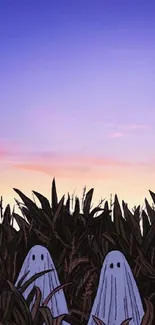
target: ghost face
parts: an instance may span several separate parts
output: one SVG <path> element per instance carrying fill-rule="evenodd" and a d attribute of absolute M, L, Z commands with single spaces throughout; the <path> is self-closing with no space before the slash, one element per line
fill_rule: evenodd
<path fill-rule="evenodd" d="M 18 277 L 16 281 L 15 286 L 17 285 L 19 281 L 23 276 L 25 274 L 29 271 L 28 275 L 26 277 L 23 282 L 23 284 L 35 274 L 46 270 L 53 269 L 52 271 L 42 276 L 37 279 L 24 291 L 23 295 L 25 299 L 29 296 L 28 295 L 34 286 L 36 286 L 40 288 L 42 295 L 42 299 L 41 304 L 45 300 L 48 295 L 57 287 L 60 285 L 60 284 L 55 266 L 49 252 L 45 247 L 39 245 L 35 245 L 37 246 L 32 247 L 28 253 L 25 259 Z M 48 304 L 53 316 L 56 317 L 64 313 L 68 314 L 68 310 L 66 301 L 63 290 L 61 289 L 54 294 Z M 34 299 L 31 305 L 30 309 L 33 307 Z M 62 324 L 68 324 L 63 321 Z"/>
<path fill-rule="evenodd" d="M 88 325 L 96 325 L 93 319 L 93 315 L 99 318 L 107 325 L 120 325 L 125 319 L 132 318 L 129 325 L 140 325 L 144 312 L 139 292 L 133 275 L 129 265 L 124 256 L 120 251 L 113 251 L 108 253 L 105 259 L 101 270 L 99 283 L 97 292 L 92 309 L 89 320 Z"/>

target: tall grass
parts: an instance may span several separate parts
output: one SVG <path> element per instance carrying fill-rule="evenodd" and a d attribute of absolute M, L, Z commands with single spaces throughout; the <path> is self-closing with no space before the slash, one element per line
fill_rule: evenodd
<path fill-rule="evenodd" d="M 113 203 L 111 197 L 110 208 L 108 201 L 103 202 L 92 209 L 93 188 L 88 191 L 84 190 L 81 207 L 79 198 L 68 195 L 68 197 L 65 203 L 64 195 L 59 201 L 57 194 L 55 178 L 52 183 L 51 198 L 51 203 L 41 194 L 35 191 L 33 193 L 38 199 L 40 203 L 40 207 L 18 189 L 14 189 L 22 201 L 15 200 L 22 213 L 18 214 L 10 210 L 9 204 L 3 212 L 2 198 L 0 208 L 1 213 L 0 236 L 0 320 L 1 324 L 12 325 L 18 324 L 27 325 L 41 325 L 45 322 L 48 324 L 60 324 L 63 318 L 74 325 L 83 324 L 87 324 L 88 319 L 96 293 L 102 264 L 105 257 L 108 252 L 115 249 L 120 250 L 126 257 L 135 277 L 141 296 L 148 319 L 146 324 L 155 324 L 155 317 L 153 307 L 155 304 L 155 210 L 145 198 L 145 209 L 140 209 L 140 206 L 135 207 L 131 212 L 126 204 L 123 200 L 121 206 L 116 194 Z M 53 259 L 56 266 L 61 284 L 71 283 L 63 287 L 70 312 L 68 316 L 64 315 L 57 320 L 53 319 L 47 306 L 40 306 L 40 292 L 38 288 L 33 289 L 32 297 L 36 296 L 36 303 L 32 314 L 29 310 L 29 306 L 31 297 L 26 302 L 21 294 L 13 285 L 16 280 L 22 264 L 26 255 L 31 247 L 37 244 L 43 245 L 47 247 Z M 16 230 L 12 225 L 15 220 L 18 225 L 20 230 Z M 155 195 L 151 190 L 150 193 L 154 205 L 155 203 Z M 141 231 L 140 222 L 142 222 L 143 233 Z M 74 204 L 73 211 L 71 206 L 74 200 Z M 96 319 L 97 324 L 101 324 L 99 320 Z"/>

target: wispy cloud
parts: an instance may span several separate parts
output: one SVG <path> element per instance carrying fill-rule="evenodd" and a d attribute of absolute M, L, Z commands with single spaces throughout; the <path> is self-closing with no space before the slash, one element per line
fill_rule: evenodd
<path fill-rule="evenodd" d="M 98 124 L 98 126 L 101 125 L 112 131 L 113 129 L 113 133 L 123 133 L 124 130 L 131 131 L 129 130 L 138 131 L 146 130 L 150 127 L 148 125 L 135 123 L 131 123 L 127 124 L 129 123 L 119 124 L 110 122 L 106 122 L 101 120 L 99 121 L 93 121 L 94 124 Z"/>
<path fill-rule="evenodd" d="M 106 179 L 117 179 L 121 177 L 123 169 L 129 172 L 130 168 L 134 168 L 135 172 L 141 168 L 143 171 L 152 172 L 154 171 L 154 161 L 142 162 L 138 162 L 134 163 L 134 160 L 132 163 L 124 161 L 120 161 L 113 158 L 84 156 L 80 155 L 75 157 L 66 157 L 64 152 L 61 157 L 60 153 L 55 154 L 48 152 L 43 158 L 43 154 L 39 159 L 39 152 L 37 155 L 37 159 L 30 159 L 25 162 L 16 163 L 12 164 L 12 168 L 43 173 L 52 177 L 70 178 L 74 178 L 79 179 L 84 177 L 86 179 L 99 179 L 97 180 Z"/>
<path fill-rule="evenodd" d="M 107 126 L 111 128 L 114 127 L 126 129 L 133 129 L 137 130 L 142 129 L 147 129 L 148 127 L 147 125 L 141 124 L 133 124 L 135 123 L 131 124 L 125 124 L 127 123 L 123 124 L 107 123 L 106 124 Z"/>
<path fill-rule="evenodd" d="M 126 125 L 121 125 L 118 127 L 127 129 L 132 130 L 145 130 L 149 127 L 147 125 L 133 124 L 124 124 Z"/>
<path fill-rule="evenodd" d="M 105 178 L 103 179 L 115 178 L 119 177 L 122 170 L 122 168 L 128 170 L 131 168 L 135 168 L 135 170 L 141 168 L 144 170 L 153 171 L 154 165 L 153 157 L 147 162 L 140 161 L 138 162 L 124 160 L 115 158 L 114 156 L 100 155 L 88 153 L 74 151 L 56 151 L 24 152 L 22 147 L 16 147 L 16 145 L 10 147 L 0 146 L 0 155 L 1 161 L 5 162 L 6 161 L 9 166 L 17 170 L 24 170 L 44 173 L 51 176 L 55 176 L 65 178 L 70 177 L 68 178 L 89 177 L 98 179 Z M 115 133 L 110 136 L 112 137 L 117 138 L 124 136 L 124 134 L 122 133 Z"/>
<path fill-rule="evenodd" d="M 24 164 L 17 164 L 13 165 L 13 168 L 19 169 L 21 170 L 39 172 L 43 173 L 51 177 L 71 178 L 75 179 L 79 179 L 84 177 L 86 179 L 98 179 L 100 180 L 104 178 L 104 180 L 107 179 L 115 179 L 120 177 L 120 172 L 113 170 L 109 170 L 105 169 L 95 168 L 88 166 L 61 166 L 61 167 L 50 164 L 49 165 L 41 164 L 29 164 L 31 163 L 27 164 L 22 163 Z"/>
<path fill-rule="evenodd" d="M 97 167 L 98 166 L 104 167 L 111 166 L 123 166 L 129 163 L 120 161 L 113 157 L 109 157 L 105 155 L 94 155 L 87 153 L 86 154 L 82 151 L 54 151 L 44 151 L 36 152 L 32 151 L 28 152 L 24 151 L 22 147 L 16 147 L 16 145 L 6 146 L 0 144 L 0 158 L 6 161 L 6 160 L 11 164 L 16 166 L 22 164 L 30 166 L 34 164 L 36 166 L 42 166 L 46 165 L 55 166 L 65 166 L 65 168 L 69 168 L 74 166 L 78 166 L 78 168 L 87 168 L 91 166 Z"/>
<path fill-rule="evenodd" d="M 26 160 L 21 159 L 19 163 L 13 162 L 12 167 L 16 169 L 36 171 L 37 172 L 41 172 L 53 176 L 59 176 L 63 178 L 66 177 L 74 178 L 81 177 L 88 177 L 100 179 L 100 177 L 109 178 L 113 177 L 113 178 L 117 177 L 117 170 L 121 167 L 130 166 L 130 163 L 124 161 L 120 161 L 112 157 L 100 156 L 95 156 L 79 152 L 54 152 L 43 152 L 31 153 Z"/>
<path fill-rule="evenodd" d="M 126 137 L 128 134 L 129 136 L 129 132 L 133 131 L 137 131 L 144 130 L 148 129 L 148 126 L 144 125 L 136 124 L 128 124 L 120 125 L 109 123 L 107 124 L 108 128 L 113 129 L 115 129 L 115 131 L 110 133 L 109 135 L 108 133 L 108 137 L 113 139 Z"/>
<path fill-rule="evenodd" d="M 9 160 L 13 159 L 11 158 L 13 157 L 17 154 L 18 150 L 18 146 L 15 143 L 13 144 L 9 142 L 5 141 L 1 141 L 0 146 L 0 157 L 1 161 L 6 160 L 4 161 Z"/>
<path fill-rule="evenodd" d="M 0 159 L 2 159 L 8 157 L 10 153 L 8 150 L 3 147 L 0 147 Z"/>
<path fill-rule="evenodd" d="M 69 115 L 60 113 L 51 113 L 51 109 L 49 108 L 39 109 L 37 108 L 33 113 L 34 116 L 37 121 L 37 123 L 41 124 L 45 123 L 45 125 L 51 124 L 51 122 L 58 123 L 68 123 L 68 120 L 70 124 L 71 123 L 77 122 L 77 120 L 79 120 L 81 124 L 85 124 L 85 118 L 84 116 L 82 121 L 78 115 L 74 116 Z M 118 129 L 135 130 L 144 130 L 148 129 L 148 126 L 144 124 L 136 123 L 126 123 L 118 124 L 111 121 L 107 121 L 103 118 L 102 117 L 99 121 L 98 118 L 96 118 L 92 119 L 92 118 L 88 116 L 87 118 L 87 122 L 89 118 L 89 123 L 93 125 L 101 125 L 105 127 L 107 127 L 111 129 L 114 128 Z"/>
<path fill-rule="evenodd" d="M 41 152 L 31 153 L 26 156 L 28 157 L 25 156 L 27 162 L 29 163 L 50 164 L 58 166 L 74 166 L 72 165 L 81 166 L 95 166 L 93 167 L 99 166 L 103 167 L 116 166 L 126 166 L 130 165 L 130 163 L 126 161 L 122 161 L 111 156 L 101 155 L 96 155 L 86 154 L 82 152 L 64 151 L 65 152 L 53 151 L 43 151 L 45 152 Z M 21 162 L 23 161 L 23 157 L 22 156 Z"/>
<path fill-rule="evenodd" d="M 115 132 L 110 134 L 107 136 L 110 138 L 116 139 L 114 138 L 121 138 L 125 136 L 122 132 Z"/>

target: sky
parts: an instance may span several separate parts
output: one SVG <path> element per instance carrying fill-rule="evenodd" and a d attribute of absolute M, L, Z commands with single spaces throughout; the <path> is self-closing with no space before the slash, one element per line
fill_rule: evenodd
<path fill-rule="evenodd" d="M 81 198 L 84 185 L 87 189 L 94 188 L 94 205 L 99 203 L 101 198 L 109 199 L 111 194 L 128 203 L 130 208 L 136 205 L 143 205 L 145 197 L 152 203 L 149 193 L 149 189 L 155 192 L 155 70 L 155 1 L 131 0 L 39 0 L 24 1 L 16 0 L 2 0 L 0 4 L 0 139 L 0 193 L 3 197 L 4 204 L 10 203 L 13 207 L 14 199 L 18 197 L 12 188 L 18 188 L 32 199 L 32 190 L 36 190 L 50 199 L 52 180 L 55 176 L 59 199 L 63 194 L 74 193 Z"/>

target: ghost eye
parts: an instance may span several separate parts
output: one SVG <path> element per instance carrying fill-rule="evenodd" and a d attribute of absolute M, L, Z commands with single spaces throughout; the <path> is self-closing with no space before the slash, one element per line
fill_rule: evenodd
<path fill-rule="evenodd" d="M 112 262 L 110 265 L 110 268 L 113 268 L 114 267 Z"/>
<path fill-rule="evenodd" d="M 44 258 L 44 255 L 42 253 L 41 255 L 41 260 L 45 259 Z"/>
<path fill-rule="evenodd" d="M 118 267 L 120 267 L 120 263 L 118 261 L 117 266 Z"/>
<path fill-rule="evenodd" d="M 32 260 L 35 260 L 35 255 L 33 253 L 32 258 Z"/>

